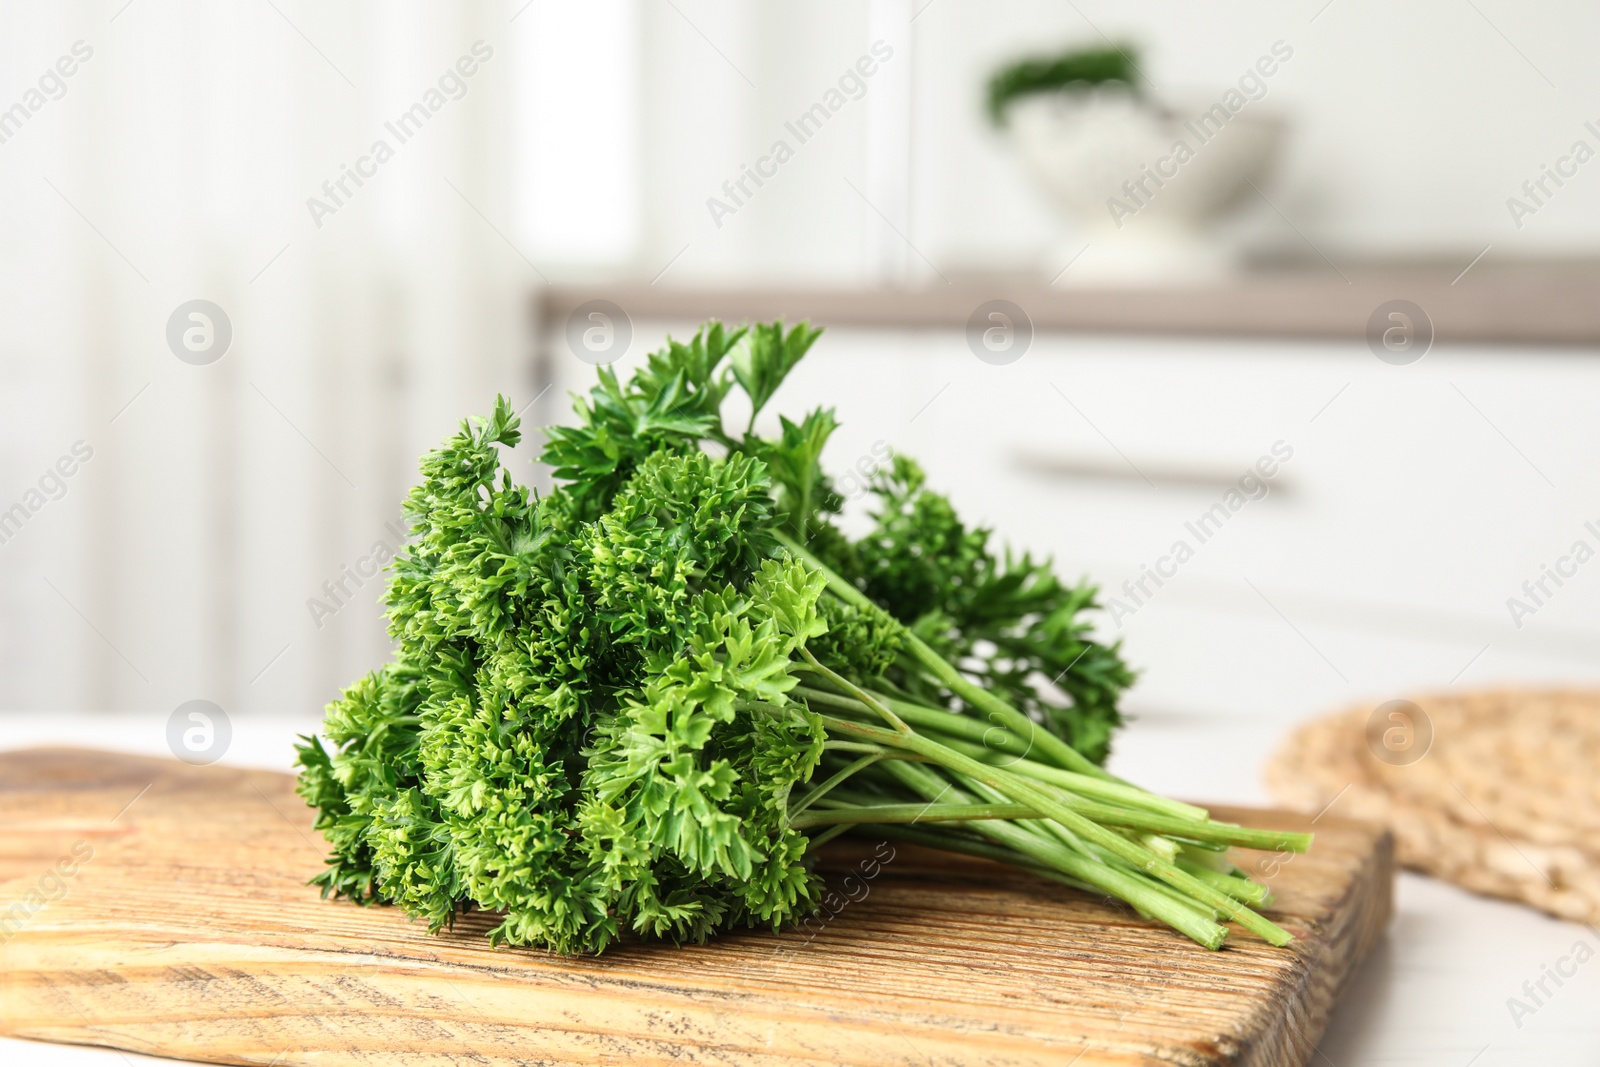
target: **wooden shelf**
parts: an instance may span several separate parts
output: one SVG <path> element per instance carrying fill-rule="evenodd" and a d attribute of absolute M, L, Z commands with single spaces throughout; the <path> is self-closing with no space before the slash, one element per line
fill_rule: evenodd
<path fill-rule="evenodd" d="M 1039 331 L 1265 338 L 1364 340 L 1370 315 L 1384 302 L 1404 298 L 1422 307 L 1433 323 L 1436 343 L 1600 347 L 1600 265 L 1584 262 L 1475 267 L 1454 282 L 1460 267 L 1380 266 L 1337 271 L 1325 265 L 1256 271 L 1222 283 L 1116 288 L 1051 288 L 1035 278 L 998 275 L 954 278 L 950 284 L 910 289 L 858 287 L 668 287 L 643 283 L 559 284 L 542 288 L 535 297 L 537 320 L 548 328 L 564 321 L 574 308 L 591 299 L 611 300 L 636 321 L 806 319 L 820 325 L 894 329 L 961 329 L 981 302 L 1002 297 L 1022 307 Z"/>

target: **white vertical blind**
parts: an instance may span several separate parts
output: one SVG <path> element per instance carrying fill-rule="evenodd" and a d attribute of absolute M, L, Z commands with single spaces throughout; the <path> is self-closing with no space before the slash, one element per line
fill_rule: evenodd
<path fill-rule="evenodd" d="M 178 3 L 4 9 L 5 107 L 80 41 L 90 57 L 0 145 L 0 187 L 6 206 L 0 272 L 0 509 L 21 505 L 0 548 L 0 708 L 166 709 L 200 696 L 235 712 L 314 709 L 385 652 L 376 581 L 351 578 L 375 545 L 388 545 L 416 456 L 468 412 L 487 409 L 497 388 L 525 397 L 523 316 L 536 273 L 513 244 L 506 89 L 515 61 L 504 7 L 486 3 L 321 6 L 278 1 L 275 6 Z M 230 348 L 208 366 L 181 362 L 167 346 L 167 319 L 180 304 L 199 298 L 219 305 L 233 328 Z M 49 471 L 80 442 L 93 452 L 58 489 Z M 411 111 L 418 127 L 403 140 L 388 125 Z"/>
<path fill-rule="evenodd" d="M 870 230 L 871 260 L 879 274 L 889 280 L 903 281 L 916 274 L 924 277 L 930 272 L 907 245 L 907 235 L 912 229 L 911 114 L 914 65 L 912 29 L 913 0 L 871 0 L 866 42 L 869 52 L 879 41 L 892 58 L 881 64 L 869 84 L 866 141 L 866 195 L 887 218 Z"/>
<path fill-rule="evenodd" d="M 534 0 L 511 24 L 510 35 L 520 57 L 512 72 L 516 129 L 513 151 L 518 189 L 516 229 L 535 255 L 559 264 L 614 264 L 630 262 L 637 252 L 640 233 L 638 149 L 639 57 L 639 0 L 596 0 L 581 4 Z"/>

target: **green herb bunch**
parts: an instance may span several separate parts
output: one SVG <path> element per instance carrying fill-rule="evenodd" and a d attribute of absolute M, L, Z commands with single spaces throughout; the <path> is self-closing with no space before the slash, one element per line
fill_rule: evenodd
<path fill-rule="evenodd" d="M 1140 92 L 1142 82 L 1135 58 L 1137 50 L 1129 45 L 1109 45 L 1105 47 L 1073 49 L 1055 55 L 1020 59 L 997 70 L 989 80 L 986 93 L 986 106 L 991 122 L 997 126 L 1004 126 L 1011 105 L 1025 96 L 1077 87 L 1088 87 L 1110 83 L 1120 84 L 1135 92 Z"/>
<path fill-rule="evenodd" d="M 998 860 L 1128 903 L 1210 947 L 1221 946 L 1228 918 L 1278 945 L 1289 935 L 1250 909 L 1267 895 L 1222 856 L 1229 844 L 1303 851 L 1307 836 L 1245 829 L 1119 781 L 1101 768 L 1129 674 L 1116 647 L 1095 642 L 1083 614 L 1096 608 L 1094 587 L 1060 584 L 1047 561 L 991 551 L 989 531 L 967 527 L 904 456 L 876 478 L 873 529 L 852 541 L 835 522 L 843 502 L 819 463 L 836 418 L 823 408 L 762 438 L 754 422 L 819 333 L 776 323 L 732 330 L 711 322 L 687 344 L 670 341 L 624 382 L 608 368 L 576 407 L 577 424 L 550 428 L 543 454 L 557 487 L 542 497 L 512 480 L 500 452 L 520 442 L 519 422 L 505 399 L 426 456 L 405 506 L 412 538 L 393 563 L 386 600 L 395 656 L 329 705 L 322 737 L 302 738 L 299 786 L 333 852 L 317 882 L 325 894 L 398 905 L 437 932 L 468 908 L 496 913 L 493 942 L 595 953 L 625 934 L 692 942 L 740 925 L 777 928 L 814 912 L 822 886 L 810 863 L 819 844 L 852 828 Z M 735 388 L 750 401 L 746 426 L 730 432 L 722 408 Z"/>

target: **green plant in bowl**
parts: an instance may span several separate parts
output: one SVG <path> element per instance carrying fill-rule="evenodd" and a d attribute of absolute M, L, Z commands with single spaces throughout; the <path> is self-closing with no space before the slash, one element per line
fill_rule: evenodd
<path fill-rule="evenodd" d="M 1130 46 L 1109 46 L 1102 48 L 1072 49 L 1055 56 L 1023 58 L 1002 67 L 993 74 L 987 86 L 987 108 L 991 121 L 997 126 L 1005 125 L 1007 111 L 1011 104 L 1025 96 L 1070 88 L 1119 83 L 1136 93 L 1140 92 L 1141 82 L 1136 61 L 1137 51 Z"/>

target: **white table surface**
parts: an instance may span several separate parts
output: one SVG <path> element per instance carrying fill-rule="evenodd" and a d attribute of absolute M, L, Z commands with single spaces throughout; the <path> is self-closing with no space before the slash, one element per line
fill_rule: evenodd
<path fill-rule="evenodd" d="M 1581 941 L 1600 954 L 1600 934 L 1580 925 L 1555 921 L 1527 908 L 1477 897 L 1425 877 L 1407 874 L 1400 877 L 1394 922 L 1341 1004 L 1312 1062 L 1323 1067 L 1502 1067 L 1514 1065 L 1600 1065 L 1600 960 L 1588 960 L 1532 1013 L 1515 1021 L 1507 1002 Z M 1112 766 L 1121 774 L 1170 795 L 1221 802 L 1266 804 L 1259 770 L 1284 727 L 1245 719 L 1144 717 L 1130 725 L 1120 737 Z M 49 714 L 0 716 L 0 750 L 43 744 L 70 744 L 165 756 L 165 714 L 106 716 Z M 316 728 L 313 720 L 285 718 L 237 718 L 225 764 L 290 770 L 293 735 Z M 109 1067 L 119 1063 L 177 1063 L 103 1049 L 0 1039 L 0 1063 L 49 1067 Z"/>

